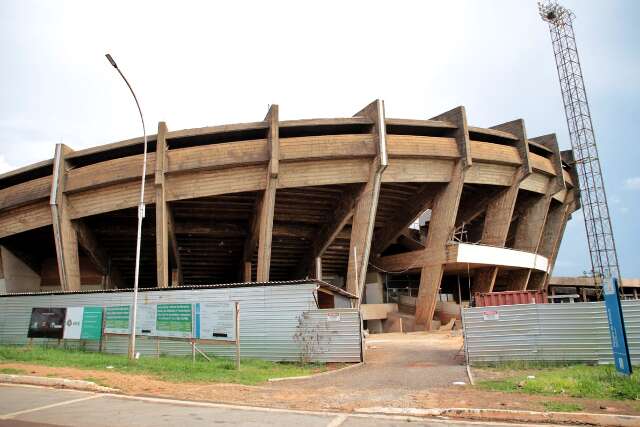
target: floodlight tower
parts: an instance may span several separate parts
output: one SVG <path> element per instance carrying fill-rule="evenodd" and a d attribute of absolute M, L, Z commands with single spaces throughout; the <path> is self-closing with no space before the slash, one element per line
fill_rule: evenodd
<path fill-rule="evenodd" d="M 590 253 L 594 281 L 603 281 L 607 276 L 616 277 L 622 285 L 613 231 L 609 212 L 600 162 L 580 63 L 573 26 L 574 14 L 554 1 L 538 2 L 540 16 L 549 26 L 554 53 L 565 111 L 566 119 L 580 185 L 580 195 Z"/>

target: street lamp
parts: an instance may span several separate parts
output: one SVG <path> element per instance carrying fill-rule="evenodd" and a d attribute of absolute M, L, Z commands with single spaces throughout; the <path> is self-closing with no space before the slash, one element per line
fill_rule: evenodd
<path fill-rule="evenodd" d="M 113 59 L 110 54 L 105 54 L 106 57 L 110 63 L 118 72 L 128 87 L 132 94 L 139 112 L 143 130 L 144 147 L 143 164 L 141 182 L 140 199 L 138 207 L 138 220 L 136 244 L 136 255 L 133 300 L 132 317 L 129 341 L 128 355 L 130 360 L 135 360 L 135 345 L 137 310 L 139 275 L 141 242 L 142 222 L 145 215 L 145 207 L 144 200 L 147 154 L 147 138 L 145 125 L 143 115 L 137 98 L 130 84 Z"/>

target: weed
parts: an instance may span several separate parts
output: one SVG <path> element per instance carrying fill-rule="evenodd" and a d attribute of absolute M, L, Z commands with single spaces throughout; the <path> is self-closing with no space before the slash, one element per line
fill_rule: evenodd
<path fill-rule="evenodd" d="M 582 405 L 574 403 L 556 402 L 544 402 L 543 405 L 547 411 L 556 412 L 576 412 L 584 410 L 584 408 Z"/>

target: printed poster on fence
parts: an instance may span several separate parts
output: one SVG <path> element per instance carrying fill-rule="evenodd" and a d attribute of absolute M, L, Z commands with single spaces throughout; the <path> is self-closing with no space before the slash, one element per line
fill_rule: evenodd
<path fill-rule="evenodd" d="M 156 304 L 139 304 L 137 308 L 136 331 L 136 335 L 151 336 L 157 336 L 156 323 Z"/>
<path fill-rule="evenodd" d="M 102 307 L 97 307 L 87 306 L 85 307 L 67 307 L 66 312 L 63 337 L 65 339 L 100 340 L 102 333 L 102 321 L 103 311 Z"/>
<path fill-rule="evenodd" d="M 110 334 L 129 334 L 130 330 L 130 306 L 126 305 L 121 306 L 112 306 L 106 307 L 105 324 L 105 333 Z"/>
<path fill-rule="evenodd" d="M 235 303 L 199 303 L 195 304 L 196 315 L 195 338 L 199 339 L 218 340 L 235 340 L 235 330 L 236 316 Z"/>
<path fill-rule="evenodd" d="M 62 339 L 63 335 L 66 308 L 60 307 L 34 307 L 32 310 L 29 326 L 27 334 L 28 338 L 39 338 Z"/>
<path fill-rule="evenodd" d="M 192 338 L 193 308 L 192 304 L 157 304 L 156 326 L 157 336 L 183 338 Z"/>

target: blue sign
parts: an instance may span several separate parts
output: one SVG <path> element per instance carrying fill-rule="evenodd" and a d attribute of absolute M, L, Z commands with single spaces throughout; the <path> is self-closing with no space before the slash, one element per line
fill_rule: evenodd
<path fill-rule="evenodd" d="M 626 375 L 631 375 L 632 371 L 631 361 L 628 346 L 623 316 L 618 291 L 618 279 L 614 277 L 604 283 L 604 289 L 605 307 L 607 312 L 609 328 L 611 338 L 614 361 L 617 370 Z"/>

